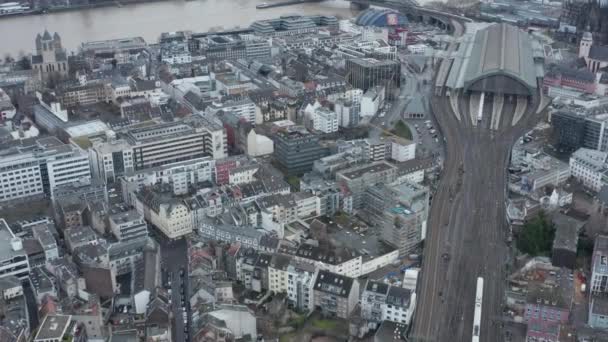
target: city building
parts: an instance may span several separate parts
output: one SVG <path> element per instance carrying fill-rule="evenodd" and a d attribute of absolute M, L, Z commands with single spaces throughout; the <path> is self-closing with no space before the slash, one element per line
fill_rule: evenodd
<path fill-rule="evenodd" d="M 22 280 L 28 277 L 30 268 L 26 253 L 23 247 L 22 240 L 14 235 L 12 231 L 4 219 L 0 218 L 0 278 L 12 276 L 15 276 Z"/>
<path fill-rule="evenodd" d="M 199 38 L 195 38 L 200 42 L 199 45 L 200 51 L 210 60 L 219 60 L 217 61 L 244 59 L 267 60 L 271 57 L 271 41 L 266 39 L 262 39 L 249 34 L 231 35 L 217 34 L 215 35 L 210 35 Z"/>
<path fill-rule="evenodd" d="M 347 79 L 350 85 L 356 88 L 361 89 L 365 92 L 369 89 L 376 86 L 385 86 L 386 98 L 392 98 L 393 91 L 400 86 L 401 72 L 401 62 L 393 60 L 381 60 L 370 58 L 355 58 L 346 60 Z"/>
<path fill-rule="evenodd" d="M 588 324 L 591 328 L 600 329 L 608 329 L 608 299 L 604 296 L 592 295 L 590 299 L 589 308 Z"/>
<path fill-rule="evenodd" d="M 161 61 L 170 65 L 177 64 L 184 64 L 192 62 L 192 57 L 188 45 L 188 38 L 185 32 L 181 31 L 176 32 L 163 32 L 159 40 L 160 48 Z"/>
<path fill-rule="evenodd" d="M 139 238 L 148 236 L 148 228 L 143 216 L 133 209 L 128 209 L 121 206 L 116 206 L 110 209 L 110 214 L 108 219 L 110 228 L 115 237 L 120 241 Z"/>
<path fill-rule="evenodd" d="M 367 116 L 371 117 L 377 114 L 380 108 L 382 108 L 384 105 L 386 95 L 385 92 L 386 88 L 383 86 L 376 86 L 367 90 L 363 96 L 361 100 L 361 116 L 365 117 Z"/>
<path fill-rule="evenodd" d="M 359 285 L 358 280 L 345 276 L 329 272 L 321 269 L 317 274 L 314 284 L 313 296 L 315 309 L 319 309 L 324 315 L 345 319 L 348 319 L 351 313 L 354 309 L 359 299 Z"/>
<path fill-rule="evenodd" d="M 362 196 L 363 208 L 368 215 L 364 215 L 369 223 L 380 227 L 380 239 L 386 243 L 398 249 L 401 257 L 413 252 L 425 238 L 429 207 L 429 189 L 421 185 L 410 183 L 404 183 L 399 185 L 381 184 L 369 187 Z"/>
<path fill-rule="evenodd" d="M 37 332 L 33 340 L 35 342 L 54 342 L 65 341 L 67 340 L 77 342 L 86 341 L 86 333 L 78 334 L 80 327 L 77 328 L 78 323 L 72 319 L 71 315 L 48 314 L 44 319 Z"/>
<path fill-rule="evenodd" d="M 608 236 L 598 235 L 595 240 L 592 258 L 591 269 L 592 272 L 590 282 L 590 288 L 591 292 L 600 294 L 608 292 Z"/>
<path fill-rule="evenodd" d="M 172 192 L 163 189 L 163 184 L 157 186 L 153 187 L 145 187 L 138 191 L 136 195 L 136 210 L 148 221 L 162 232 L 168 239 L 176 239 L 193 232 L 191 212 L 189 207 L 180 199 L 173 196 Z"/>
<path fill-rule="evenodd" d="M 584 148 L 580 148 L 571 155 L 570 160 L 570 172 L 572 176 L 581 182 L 586 187 L 596 192 L 600 190 L 603 185 L 607 183 L 608 180 L 606 172 L 607 172 L 606 164 L 608 156 L 608 152 L 603 152 Z"/>
<path fill-rule="evenodd" d="M 355 21 L 356 24 L 362 26 L 374 26 L 378 27 L 395 26 L 403 26 L 408 24 L 408 18 L 397 10 L 381 8 L 383 9 L 369 8 L 358 15 Z"/>
<path fill-rule="evenodd" d="M 250 27 L 256 35 L 265 36 L 278 36 L 295 35 L 308 34 L 318 32 L 321 27 L 337 28 L 338 24 L 337 18 L 333 16 L 316 15 L 314 16 L 286 15 L 278 18 L 265 20 L 255 21 Z"/>
<path fill-rule="evenodd" d="M 63 143 L 53 136 L 38 139 L 24 140 L 12 145 L 6 144 L 0 151 L 0 202 L 20 198 L 44 194 L 52 197 L 56 188 L 68 184 L 79 182 L 90 183 L 91 175 L 88 158 L 85 152 L 74 145 Z"/>
<path fill-rule="evenodd" d="M 553 138 L 558 148 L 574 151 L 581 147 L 584 147 L 583 142 L 584 142 L 586 123 L 585 117 L 573 113 L 563 112 L 557 112 L 551 114 L 551 123 L 553 127 Z"/>
<path fill-rule="evenodd" d="M 529 325 L 534 323 L 541 324 L 564 324 L 568 323 L 570 312 L 570 305 L 562 296 L 558 288 L 553 289 L 543 288 L 538 288 L 536 289 L 530 289 L 530 290 L 527 296 L 524 314 L 524 319 Z"/>
<path fill-rule="evenodd" d="M 65 49 L 63 49 L 60 36 L 56 31 L 52 37 L 46 29 L 42 35 L 38 34 L 35 40 L 36 50 L 34 55 L 32 55 L 31 60 L 32 69 L 36 70 L 41 78 L 46 79 L 53 75 L 57 75 L 64 77 L 68 75 L 69 70 L 69 66 Z"/>
<path fill-rule="evenodd" d="M 248 122 L 254 124 L 256 123 L 256 117 L 259 110 L 255 103 L 249 98 L 246 97 L 241 99 L 235 100 L 229 100 L 219 103 L 215 103 L 208 107 L 207 107 L 206 111 L 210 114 L 214 114 L 221 110 L 225 113 L 232 113 L 238 117 L 238 118 L 243 119 Z"/>
<path fill-rule="evenodd" d="M 274 254 L 268 267 L 269 285 L 269 290 L 278 293 L 286 293 L 289 305 L 299 310 L 304 310 L 313 311 L 313 288 L 316 270 L 313 264 L 296 260 L 285 255 Z"/>
<path fill-rule="evenodd" d="M 5 276 L 0 278 L 0 298 L 6 302 L 14 298 L 19 298 L 17 297 L 23 296 L 23 288 L 21 282 L 19 278 L 15 276 Z"/>
<path fill-rule="evenodd" d="M 118 177 L 138 171 L 152 169 L 166 165 L 210 156 L 214 159 L 224 158 L 227 154 L 227 144 L 225 132 L 223 126 L 214 120 L 195 115 L 182 121 L 156 124 L 138 128 L 133 128 L 117 134 L 113 130 L 86 140 L 85 145 L 90 145 L 89 153 L 93 172 L 96 178 L 112 182 Z"/>
<path fill-rule="evenodd" d="M 352 195 L 353 199 L 353 209 L 361 209 L 364 204 L 363 196 L 365 191 L 369 188 L 380 183 L 388 184 L 393 182 L 397 176 L 397 167 L 384 161 L 366 164 L 360 166 L 356 166 L 336 173 L 336 182 L 346 187 Z"/>
<path fill-rule="evenodd" d="M 0 88 L 0 122 L 4 122 L 3 121 L 12 119 L 15 115 L 16 113 L 16 109 L 12 103 L 11 99 L 7 93 L 4 90 Z"/>
<path fill-rule="evenodd" d="M 608 66 L 608 49 L 604 46 L 599 45 L 594 42 L 592 34 L 589 32 L 584 32 L 580 42 L 579 49 L 579 57 L 584 59 L 587 66 L 588 70 L 594 73 L 598 72 L 601 69 Z"/>
<path fill-rule="evenodd" d="M 410 290 L 399 286 L 386 284 L 382 282 L 368 280 L 362 293 L 361 298 L 361 317 L 376 326 L 385 321 L 389 321 L 397 323 L 410 324 L 415 306 L 415 294 Z"/>
<path fill-rule="evenodd" d="M 313 125 L 314 130 L 324 133 L 333 133 L 338 131 L 338 118 L 336 113 L 324 107 L 320 107 L 315 109 L 312 115 Z"/>
<path fill-rule="evenodd" d="M 243 305 L 230 305 L 224 304 L 218 306 L 215 310 L 205 313 L 202 319 L 201 329 L 195 335 L 195 340 L 200 341 L 239 340 L 245 339 L 257 340 L 257 328 L 256 317 L 250 309 Z"/>
<path fill-rule="evenodd" d="M 459 48 L 471 52 L 468 58 L 450 60 L 443 63 L 438 72 L 435 85 L 440 90 L 446 88 L 451 91 L 480 92 L 527 97 L 536 95 L 538 91 L 538 79 L 544 77 L 544 55 L 541 44 L 534 40 L 532 36 L 517 27 L 504 23 L 498 23 L 485 26 L 480 26 L 469 34 L 464 36 Z M 495 62 L 502 59 L 514 62 L 502 64 L 497 68 Z"/>
<path fill-rule="evenodd" d="M 287 129 L 278 131 L 274 136 L 274 154 L 275 158 L 281 167 L 285 169 L 287 173 L 295 175 L 304 173 L 310 171 L 315 160 L 319 159 L 328 155 L 329 150 L 321 145 L 318 136 L 310 133 L 301 127 L 291 127 Z"/>

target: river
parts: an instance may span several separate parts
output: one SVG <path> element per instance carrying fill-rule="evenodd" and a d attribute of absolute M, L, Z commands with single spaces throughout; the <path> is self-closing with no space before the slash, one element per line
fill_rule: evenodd
<path fill-rule="evenodd" d="M 334 0 L 318 3 L 309 3 L 290 6 L 256 10 L 255 6 L 264 0 L 196 0 L 192 1 L 173 0 L 160 2 L 143 3 L 118 7 L 108 7 L 61 12 L 48 14 L 0 18 L 0 57 L 10 54 L 15 57 L 23 53 L 32 53 L 35 47 L 34 42 L 35 36 L 46 29 L 60 34 L 64 47 L 74 52 L 82 42 L 134 36 L 141 36 L 148 42 L 156 42 L 161 32 L 188 30 L 196 32 L 205 32 L 212 28 L 221 27 L 228 29 L 238 26 L 245 28 L 255 20 L 266 19 L 288 14 L 324 14 L 347 18 L 354 16 L 356 12 L 350 9 L 350 3 L 342 0 Z"/>

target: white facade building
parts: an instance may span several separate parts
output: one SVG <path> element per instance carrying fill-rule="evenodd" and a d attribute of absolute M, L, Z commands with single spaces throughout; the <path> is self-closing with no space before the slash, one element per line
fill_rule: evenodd
<path fill-rule="evenodd" d="M 3 89 L 0 88 L 0 121 L 12 119 L 15 115 L 16 113 L 16 109 L 12 103 L 12 102 L 10 98 Z"/>
<path fill-rule="evenodd" d="M 580 148 L 571 155 L 570 160 L 570 171 L 571 175 L 583 183 L 583 185 L 595 191 L 599 191 L 606 182 L 608 180 L 606 163 L 608 157 L 608 153 L 584 148 Z"/>
<path fill-rule="evenodd" d="M 378 86 L 369 89 L 363 96 L 361 100 L 361 117 L 374 116 L 378 111 L 384 104 L 385 98 L 385 91 L 384 87 Z"/>
<path fill-rule="evenodd" d="M 52 197 L 54 188 L 60 185 L 79 182 L 90 183 L 91 173 L 87 154 L 76 146 L 63 143 L 53 136 L 39 139 L 32 145 L 21 145 L 2 150 L 3 154 L 0 160 L 0 202 L 35 195 L 46 194 Z M 43 167 L 46 171 L 47 181 L 43 181 L 42 172 Z"/>
<path fill-rule="evenodd" d="M 312 118 L 313 118 L 313 126 L 315 130 L 325 133 L 333 133 L 338 131 L 338 118 L 335 112 L 323 107 L 319 107 L 314 110 Z"/>
<path fill-rule="evenodd" d="M 264 135 L 257 134 L 253 128 L 247 135 L 247 155 L 254 157 L 272 154 L 274 151 L 274 144 L 272 140 Z"/>
<path fill-rule="evenodd" d="M 120 241 L 144 237 L 148 235 L 147 223 L 145 222 L 144 217 L 134 210 L 119 210 L 119 211 L 112 213 L 109 218 L 109 222 L 110 228 L 115 237 Z"/>
<path fill-rule="evenodd" d="M 391 140 L 391 159 L 392 159 L 398 162 L 404 162 L 415 158 L 416 148 L 416 143 L 412 141 L 400 138 L 392 137 Z"/>
<path fill-rule="evenodd" d="M 15 276 L 22 280 L 28 277 L 30 268 L 26 252 L 24 251 L 21 239 L 15 236 L 10 228 L 4 219 L 0 217 L 0 278 L 11 276 Z"/>

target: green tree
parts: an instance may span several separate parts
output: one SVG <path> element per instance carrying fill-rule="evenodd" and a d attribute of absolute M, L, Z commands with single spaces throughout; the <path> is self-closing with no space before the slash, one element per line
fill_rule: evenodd
<path fill-rule="evenodd" d="M 522 230 L 518 235 L 517 240 L 517 246 L 519 250 L 532 256 L 550 255 L 555 234 L 555 229 L 553 224 L 546 216 L 544 212 L 540 212 L 535 218 L 525 224 Z"/>

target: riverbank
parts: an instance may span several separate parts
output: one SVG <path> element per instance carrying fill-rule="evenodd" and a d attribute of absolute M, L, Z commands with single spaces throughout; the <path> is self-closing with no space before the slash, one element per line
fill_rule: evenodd
<path fill-rule="evenodd" d="M 293 0 L 291 1 L 286 1 L 275 3 L 266 3 L 260 4 L 256 6 L 256 9 L 267 9 L 271 8 L 288 6 L 306 3 L 313 3 L 325 1 L 327 0 Z"/>
<path fill-rule="evenodd" d="M 36 15 L 42 15 L 65 12 L 87 10 L 98 8 L 113 7 L 119 8 L 127 5 L 171 1 L 175 0 L 117 0 L 92 4 L 74 5 L 61 7 L 43 8 L 20 12 L 16 12 L 0 14 L 0 19 L 12 17 Z M 193 0 L 184 0 L 188 2 Z"/>
<path fill-rule="evenodd" d="M 70 52 L 78 50 L 82 42 L 140 36 L 148 43 L 156 43 L 162 32 L 184 31 L 207 32 L 214 28 L 249 27 L 253 21 L 276 18 L 282 15 L 298 14 L 305 15 L 315 15 L 319 14 L 334 15 L 340 18 L 350 18 L 359 12 L 351 9 L 349 2 L 339 0 L 297 4 L 291 6 L 257 10 L 255 6 L 266 0 L 203 0 L 195 1 L 171 0 L 126 5 L 122 7 L 110 6 L 100 8 L 65 11 L 43 15 L 32 15 L 6 18 L 0 19 L 0 56 L 10 55 L 16 58 L 21 54 L 31 54 L 35 48 L 35 37 L 46 29 L 52 32 L 58 32 L 61 37 L 63 46 Z"/>

